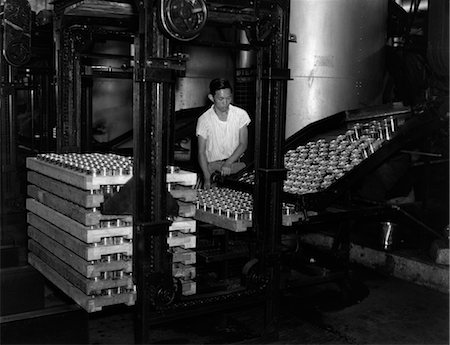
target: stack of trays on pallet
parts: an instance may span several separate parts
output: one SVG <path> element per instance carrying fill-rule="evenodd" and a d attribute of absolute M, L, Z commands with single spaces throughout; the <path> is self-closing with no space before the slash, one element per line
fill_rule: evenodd
<path fill-rule="evenodd" d="M 101 214 L 100 207 L 107 195 L 118 191 L 132 176 L 132 162 L 130 158 L 108 154 L 44 154 L 34 158 L 27 158 L 28 178 L 28 197 L 26 205 L 28 211 L 29 263 L 33 266 L 88 312 L 100 311 L 104 306 L 119 304 L 134 305 L 136 297 L 136 288 L 133 283 L 132 274 L 132 240 L 133 228 L 131 216 L 109 216 Z M 195 253 L 191 250 L 196 247 L 195 221 L 191 219 L 195 212 L 195 205 L 185 202 L 180 207 L 180 214 L 170 228 L 168 243 L 174 259 L 173 275 L 183 280 L 183 293 L 187 295 L 195 293 L 195 266 Z M 195 185 L 196 174 L 183 171 L 178 173 L 181 185 Z M 175 173 L 170 175 L 171 185 L 175 182 Z"/>
<path fill-rule="evenodd" d="M 197 198 L 197 190 L 194 188 L 197 181 L 197 174 L 181 170 L 175 167 L 168 166 L 166 175 L 167 187 L 172 196 L 177 200 L 179 207 L 179 217 L 175 218 L 172 224 L 169 228 L 169 236 L 168 241 L 169 249 L 173 256 L 173 276 L 181 280 L 182 284 L 182 294 L 186 296 L 196 294 L 196 284 L 195 280 L 196 274 L 196 252 L 192 249 L 196 248 L 196 220 L 193 219 L 196 211 L 195 203 Z"/>

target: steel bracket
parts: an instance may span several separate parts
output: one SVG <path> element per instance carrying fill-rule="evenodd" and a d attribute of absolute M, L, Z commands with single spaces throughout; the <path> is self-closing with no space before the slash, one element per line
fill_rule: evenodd
<path fill-rule="evenodd" d="M 176 77 L 182 77 L 185 75 L 186 67 L 186 59 L 178 57 L 170 58 L 158 58 L 154 57 L 146 61 L 145 66 L 137 69 L 137 80 L 140 82 L 145 82 L 149 81 L 156 82 L 166 82 L 173 83 L 176 81 Z"/>

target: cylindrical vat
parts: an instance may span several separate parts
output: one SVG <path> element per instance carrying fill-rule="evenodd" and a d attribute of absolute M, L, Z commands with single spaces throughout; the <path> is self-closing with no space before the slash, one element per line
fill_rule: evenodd
<path fill-rule="evenodd" d="M 358 108 L 381 103 L 384 73 L 384 52 L 387 24 L 387 1 L 383 0 L 291 0 L 290 32 L 296 36 L 296 41 L 289 44 L 289 66 L 293 80 L 288 83 L 286 125 L 286 137 L 290 136 L 310 123 L 326 117 L 343 110 Z"/>

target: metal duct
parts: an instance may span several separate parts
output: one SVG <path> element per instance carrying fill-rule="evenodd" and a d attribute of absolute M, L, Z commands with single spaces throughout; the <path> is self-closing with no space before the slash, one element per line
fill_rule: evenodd
<path fill-rule="evenodd" d="M 288 83 L 286 131 L 287 138 L 310 123 L 343 110 L 364 107 L 381 103 L 385 65 L 384 64 L 384 48 L 386 39 L 388 2 L 384 0 L 291 0 L 290 32 L 296 36 L 296 41 L 289 44 L 289 66 L 293 80 Z"/>

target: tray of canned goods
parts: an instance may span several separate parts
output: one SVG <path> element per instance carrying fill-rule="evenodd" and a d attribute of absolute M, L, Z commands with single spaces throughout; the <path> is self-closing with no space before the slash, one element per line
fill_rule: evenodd
<path fill-rule="evenodd" d="M 286 141 L 284 149 L 284 165 L 287 171 L 287 177 L 283 184 L 283 200 L 310 210 L 318 210 L 325 207 L 343 192 L 350 189 L 354 184 L 376 168 L 388 158 L 398 151 L 414 138 L 427 126 L 432 123 L 424 113 L 413 115 L 409 108 L 403 107 L 394 111 L 385 110 L 342 112 L 316 122 L 305 127 Z M 243 190 L 249 190 L 250 186 L 254 184 L 254 168 L 252 163 L 235 177 L 229 179 L 224 184 Z"/>
<path fill-rule="evenodd" d="M 244 191 L 235 190 L 230 188 L 215 186 L 209 189 L 199 189 L 196 207 L 195 219 L 208 223 L 236 232 L 243 232 L 252 226 L 253 212 L 253 198 L 251 194 Z M 283 225 L 290 226 L 294 222 L 298 221 L 300 216 L 296 211 L 294 205 L 283 203 L 282 207 L 283 211 Z"/>
<path fill-rule="evenodd" d="M 62 154 L 50 153 L 45 153 L 26 158 L 26 167 L 35 172 L 84 190 L 98 190 L 103 186 L 119 186 L 124 184 L 133 176 L 133 158 L 128 156 L 123 156 L 115 154 L 91 153 L 66 153 Z M 196 184 L 197 178 L 197 174 L 193 172 L 183 170 L 174 166 L 168 166 L 166 170 L 167 171 L 166 178 L 167 183 L 178 184 L 186 186 L 192 186 Z"/>

